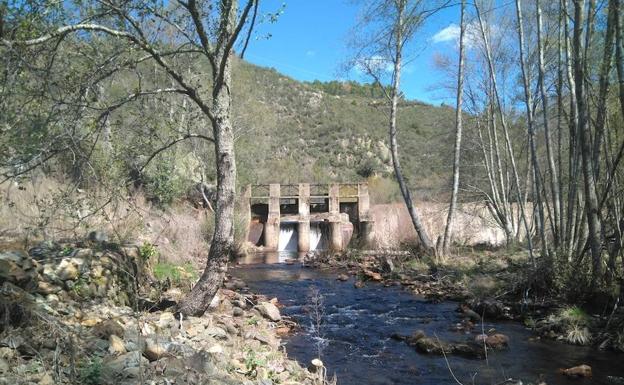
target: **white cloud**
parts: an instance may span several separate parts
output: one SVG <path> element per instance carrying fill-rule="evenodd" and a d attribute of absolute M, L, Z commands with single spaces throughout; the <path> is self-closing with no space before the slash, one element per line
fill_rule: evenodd
<path fill-rule="evenodd" d="M 354 66 L 355 71 L 361 74 L 369 73 L 369 71 L 378 72 L 382 71 L 385 72 L 392 72 L 394 68 L 392 61 L 379 55 L 374 55 L 368 58 L 362 59 Z"/>
<path fill-rule="evenodd" d="M 433 35 L 432 40 L 434 43 L 447 42 L 451 41 L 454 42 L 459 39 L 460 31 L 460 27 L 455 24 L 451 24 L 444 28 Z"/>
<path fill-rule="evenodd" d="M 439 31 L 430 38 L 433 43 L 438 43 L 451 42 L 456 45 L 459 45 L 460 27 L 453 23 Z M 482 36 L 479 24 L 476 22 L 471 22 L 466 25 L 465 34 L 465 43 L 468 48 L 472 48 L 482 43 Z M 489 25 L 491 38 L 497 38 L 500 33 L 500 29 L 495 25 Z"/>

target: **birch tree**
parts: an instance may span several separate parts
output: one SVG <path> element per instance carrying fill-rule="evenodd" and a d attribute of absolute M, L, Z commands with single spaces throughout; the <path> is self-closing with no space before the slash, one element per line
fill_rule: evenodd
<path fill-rule="evenodd" d="M 459 170 L 461 151 L 462 129 L 462 109 L 463 91 L 465 50 L 465 15 L 466 1 L 461 0 L 460 19 L 459 56 L 456 97 L 455 126 L 455 136 L 453 170 L 453 179 L 451 201 L 449 207 L 448 215 L 444 233 L 443 246 L 443 254 L 448 255 L 452 236 L 452 225 L 456 208 L 459 185 Z"/>
<path fill-rule="evenodd" d="M 399 146 L 397 136 L 397 126 L 398 104 L 401 97 L 401 79 L 406 45 L 414 39 L 415 35 L 428 15 L 434 12 L 435 8 L 430 9 L 424 8 L 431 3 L 419 0 L 374 0 L 366 3 L 361 22 L 356 29 L 361 34 L 356 36 L 355 45 L 356 52 L 353 64 L 367 73 L 375 82 L 383 92 L 389 108 L 388 133 L 391 155 L 395 176 L 399 185 L 403 199 L 409 213 L 412 224 L 418 236 L 421 245 L 425 252 L 432 255 L 436 255 L 436 248 L 420 219 L 420 215 L 415 207 L 411 192 L 402 170 L 399 153 Z M 384 85 L 384 80 L 388 76 L 390 85 L 389 90 Z"/>

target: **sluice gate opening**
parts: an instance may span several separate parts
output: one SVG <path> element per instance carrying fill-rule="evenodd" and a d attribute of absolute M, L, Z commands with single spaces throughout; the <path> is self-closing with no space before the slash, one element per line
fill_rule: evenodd
<path fill-rule="evenodd" d="M 246 190 L 251 221 L 249 227 L 249 242 L 272 251 L 295 251 L 304 252 L 314 250 L 344 250 L 355 235 L 361 242 L 367 243 L 371 240 L 372 224 L 369 213 L 369 204 L 368 187 L 365 183 L 321 184 L 299 183 L 301 184 L 286 184 L 250 185 Z"/>

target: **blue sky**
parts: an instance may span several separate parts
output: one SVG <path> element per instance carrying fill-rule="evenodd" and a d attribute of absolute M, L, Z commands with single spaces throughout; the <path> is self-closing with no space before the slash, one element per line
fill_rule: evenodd
<path fill-rule="evenodd" d="M 358 12 L 358 6 L 355 1 L 341 0 L 262 0 L 260 13 L 275 12 L 284 4 L 283 12 L 276 23 L 264 23 L 260 24 L 246 54 L 246 60 L 259 65 L 274 68 L 282 73 L 299 80 L 311 80 L 318 79 L 324 81 L 340 79 L 366 80 L 353 71 L 347 72 L 342 68 L 349 55 L 347 47 L 348 35 L 354 25 Z M 411 60 L 404 69 L 402 80 L 402 91 L 411 99 L 416 99 L 435 104 L 452 102 L 452 96 L 440 91 L 442 82 L 449 79 L 434 67 L 434 56 L 438 54 L 449 55 L 456 61 L 456 43 L 455 34 L 459 18 L 459 7 L 455 6 L 441 11 L 431 18 L 418 35 L 416 44 L 408 55 Z"/>

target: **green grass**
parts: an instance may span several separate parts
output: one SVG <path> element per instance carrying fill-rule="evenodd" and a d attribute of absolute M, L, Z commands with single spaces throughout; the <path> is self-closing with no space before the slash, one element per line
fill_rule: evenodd
<path fill-rule="evenodd" d="M 163 263 L 157 263 L 153 268 L 153 272 L 154 276 L 157 280 L 162 281 L 168 279 L 173 282 L 178 284 L 185 280 L 195 281 L 199 276 L 197 271 L 192 264 L 188 263 L 182 265 L 178 265 L 170 263 L 165 262 Z"/>

